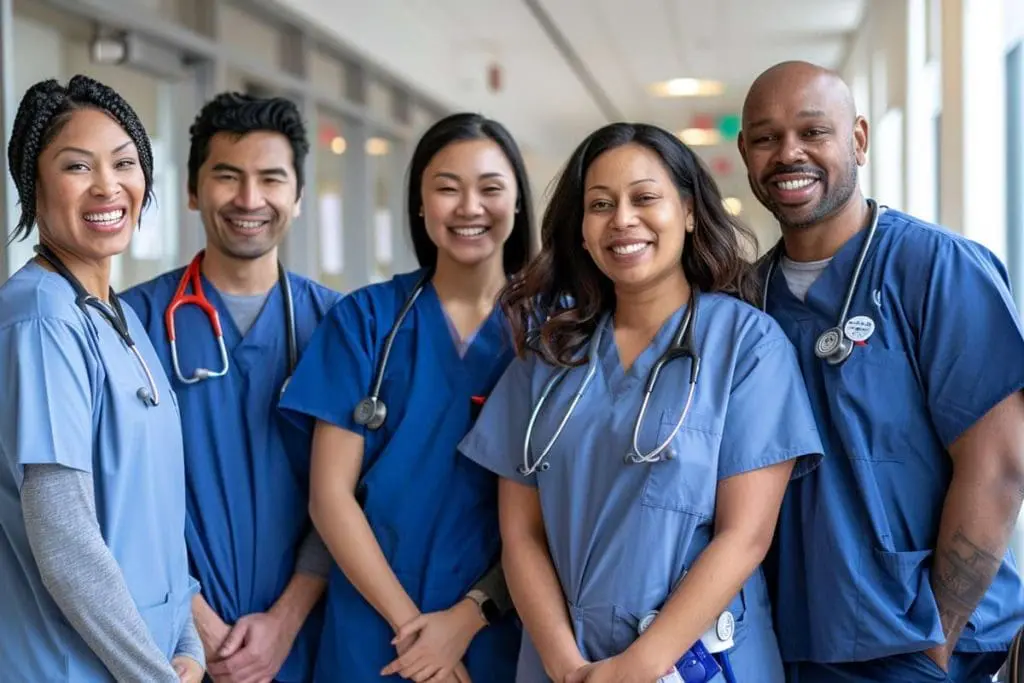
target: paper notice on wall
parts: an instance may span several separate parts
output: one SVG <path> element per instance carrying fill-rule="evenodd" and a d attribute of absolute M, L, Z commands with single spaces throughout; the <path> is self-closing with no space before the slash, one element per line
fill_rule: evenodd
<path fill-rule="evenodd" d="M 342 198 L 338 193 L 321 193 L 319 200 L 319 238 L 320 266 L 322 274 L 341 274 L 344 268 Z"/>
<path fill-rule="evenodd" d="M 377 263 L 383 265 L 388 265 L 392 263 L 393 255 L 392 216 L 390 209 L 386 208 L 379 208 L 375 211 L 374 220 L 375 242 L 375 252 Z"/>

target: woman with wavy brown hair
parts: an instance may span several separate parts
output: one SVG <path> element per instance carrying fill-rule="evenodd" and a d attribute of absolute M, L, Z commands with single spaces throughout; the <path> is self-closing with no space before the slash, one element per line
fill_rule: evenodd
<path fill-rule="evenodd" d="M 652 682 L 677 669 L 688 680 L 783 681 L 761 562 L 769 546 L 788 479 L 813 469 L 823 452 L 793 349 L 774 321 L 750 304 L 759 289 L 742 247 L 750 233 L 725 212 L 718 187 L 694 153 L 671 134 L 654 126 L 619 123 L 597 130 L 576 149 L 560 178 L 543 220 L 542 251 L 502 295 L 519 354 L 490 396 L 477 423 L 460 447 L 465 455 L 498 474 L 503 561 L 512 597 L 526 630 L 517 681 Z"/>

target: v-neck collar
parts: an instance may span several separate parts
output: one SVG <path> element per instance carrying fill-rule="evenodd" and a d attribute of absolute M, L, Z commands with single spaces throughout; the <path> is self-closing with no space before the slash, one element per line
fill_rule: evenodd
<path fill-rule="evenodd" d="M 275 282 L 267 294 L 259 312 L 248 331 L 244 334 L 239 330 L 223 297 L 219 291 L 205 275 L 201 275 L 201 282 L 204 294 L 211 304 L 217 310 L 228 351 L 232 354 L 237 348 L 258 344 L 257 340 L 264 340 L 269 337 L 262 332 L 262 328 L 269 324 L 276 324 L 284 327 L 283 314 L 280 320 L 274 321 L 268 321 L 268 311 L 277 308 L 276 303 L 277 298 L 281 296 L 279 282 Z"/>
<path fill-rule="evenodd" d="M 659 328 L 651 342 L 635 358 L 628 371 L 624 370 L 616 340 L 612 313 L 606 313 L 599 324 L 604 328 L 597 353 L 600 359 L 600 368 L 605 379 L 608 389 L 616 393 L 627 390 L 639 382 L 644 382 L 656 362 L 664 352 L 667 345 L 674 335 L 690 303 L 686 302 L 669 316 Z"/>
<path fill-rule="evenodd" d="M 437 347 L 450 361 L 462 366 L 472 363 L 481 350 L 494 349 L 502 340 L 502 331 L 500 306 L 495 305 L 492 310 L 472 334 L 464 353 L 460 355 L 456 340 L 449 327 L 450 319 L 432 283 L 428 282 L 421 297 L 431 316 L 440 324 L 428 324 Z M 488 352 L 489 357 L 495 355 Z"/>

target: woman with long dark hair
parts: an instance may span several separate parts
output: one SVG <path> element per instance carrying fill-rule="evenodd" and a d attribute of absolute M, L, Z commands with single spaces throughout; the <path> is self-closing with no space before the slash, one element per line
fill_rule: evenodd
<path fill-rule="evenodd" d="M 782 683 L 782 671 L 760 564 L 768 548 L 788 479 L 813 467 L 822 451 L 794 352 L 775 322 L 751 305 L 759 288 L 744 254 L 745 229 L 725 212 L 718 188 L 696 155 L 671 134 L 653 126 L 619 123 L 595 131 L 573 153 L 557 185 L 542 224 L 542 251 L 502 295 L 519 355 L 496 386 L 473 430 L 459 447 L 466 456 L 498 474 L 503 563 L 513 600 L 527 630 L 517 680 L 652 682 L 673 669 L 703 667 L 709 680 L 721 668 L 726 680 Z"/>
<path fill-rule="evenodd" d="M 314 431 L 311 470 L 311 515 L 338 566 L 330 578 L 325 622 L 315 680 L 355 683 L 401 678 L 442 683 L 471 676 L 474 681 L 513 681 L 521 629 L 511 613 L 501 569 L 496 476 L 457 455 L 456 446 L 468 431 L 482 401 L 514 356 L 507 325 L 497 302 L 498 293 L 527 260 L 531 235 L 530 193 L 522 159 L 513 139 L 499 123 L 474 114 L 457 114 L 439 121 L 424 134 L 413 155 L 408 186 L 408 221 L 421 270 L 355 291 L 334 307 L 312 339 L 281 402 L 288 414 Z"/>

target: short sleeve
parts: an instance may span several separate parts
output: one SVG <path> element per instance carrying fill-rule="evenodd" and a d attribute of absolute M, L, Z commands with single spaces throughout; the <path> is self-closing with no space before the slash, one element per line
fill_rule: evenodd
<path fill-rule="evenodd" d="M 523 442 L 532 409 L 532 379 L 537 362 L 535 355 L 531 354 L 524 359 L 518 357 L 512 361 L 488 397 L 472 429 L 459 445 L 459 451 L 466 457 L 503 478 L 512 480 L 525 485 L 536 486 L 536 475 L 522 476 L 517 469 L 523 463 Z"/>
<path fill-rule="evenodd" d="M 1005 270 L 995 257 L 978 245 L 948 238 L 942 243 L 928 264 L 930 272 L 908 286 L 920 289 L 920 297 L 907 297 L 913 305 L 911 312 L 918 335 L 917 359 L 933 424 L 943 443 L 947 448 L 981 417 L 1009 395 L 1024 388 L 1024 339 L 1019 315 L 1013 302 Z"/>
<path fill-rule="evenodd" d="M 279 403 L 280 409 L 289 420 L 306 433 L 311 433 L 317 420 L 366 436 L 366 428 L 355 423 L 352 414 L 358 402 L 368 394 L 375 366 L 373 356 L 374 342 L 371 312 L 360 307 L 357 296 L 349 296 L 340 300 L 328 313 L 314 332 Z"/>
<path fill-rule="evenodd" d="M 736 369 L 727 408 L 719 457 L 719 480 L 799 457 L 791 477 L 796 478 L 806 474 L 819 464 L 823 450 L 807 391 L 792 344 L 779 332 L 761 341 L 750 351 L 740 355 L 741 363 Z"/>
<path fill-rule="evenodd" d="M 0 361 L 4 365 L 0 395 L 0 419 L 3 449 L 20 488 L 24 465 L 57 464 L 88 473 L 92 472 L 93 450 L 93 400 L 92 379 L 86 355 L 89 349 L 87 340 L 65 320 L 47 318 L 34 318 L 14 323 L 0 331 Z"/>

